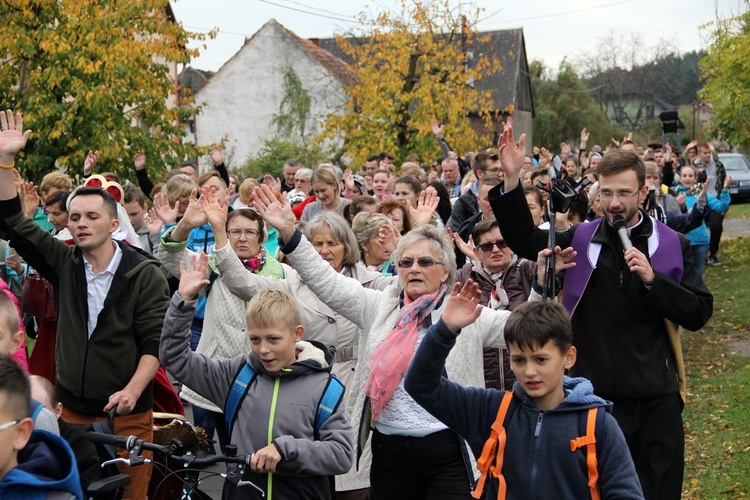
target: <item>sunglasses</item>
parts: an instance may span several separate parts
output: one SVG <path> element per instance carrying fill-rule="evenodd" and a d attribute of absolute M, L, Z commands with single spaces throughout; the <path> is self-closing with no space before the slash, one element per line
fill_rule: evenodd
<path fill-rule="evenodd" d="M 496 246 L 500 251 L 508 247 L 504 240 L 498 240 L 494 242 L 489 242 L 478 245 L 477 246 L 479 249 L 485 252 L 489 252 L 492 251 L 493 246 Z"/>
<path fill-rule="evenodd" d="M 403 259 L 398 261 L 398 267 L 403 269 L 407 269 L 411 268 L 414 264 L 416 262 L 420 268 L 424 268 L 431 267 L 434 265 L 443 265 L 443 263 L 427 257 L 416 259 Z"/>

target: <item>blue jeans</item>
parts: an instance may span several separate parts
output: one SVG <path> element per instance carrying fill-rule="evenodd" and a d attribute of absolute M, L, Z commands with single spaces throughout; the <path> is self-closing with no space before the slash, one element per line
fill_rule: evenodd
<path fill-rule="evenodd" d="M 692 248 L 695 261 L 695 266 L 701 276 L 703 276 L 706 264 L 706 261 L 709 249 L 709 244 L 703 244 L 701 245 L 693 245 Z"/>

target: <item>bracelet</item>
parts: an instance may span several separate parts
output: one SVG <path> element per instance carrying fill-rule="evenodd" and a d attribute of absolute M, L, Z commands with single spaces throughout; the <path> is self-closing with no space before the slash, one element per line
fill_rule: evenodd
<path fill-rule="evenodd" d="M 15 163 L 13 161 L 10 165 L 6 165 L 0 164 L 0 169 L 4 169 L 9 170 L 13 169 L 15 167 Z"/>

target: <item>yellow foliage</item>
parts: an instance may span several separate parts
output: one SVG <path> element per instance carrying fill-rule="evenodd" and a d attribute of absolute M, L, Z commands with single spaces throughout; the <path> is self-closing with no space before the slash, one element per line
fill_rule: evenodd
<path fill-rule="evenodd" d="M 174 165 L 196 150 L 188 145 L 178 144 L 173 138 L 186 135 L 180 122 L 197 111 L 188 98 L 183 98 L 178 107 L 168 107 L 167 102 L 175 88 L 167 67 L 186 63 L 198 52 L 185 46 L 192 39 L 205 39 L 207 35 L 191 33 L 168 18 L 166 1 L 154 0 L 14 0 L 0 5 L 0 102 L 4 108 L 18 109 L 26 114 L 25 122 L 35 132 L 19 163 L 26 177 L 37 180 L 55 163 L 66 163 L 71 174 L 80 173 L 88 149 L 100 151 L 102 166 L 131 176 L 132 155 L 142 149 L 160 168 L 166 162 Z M 139 123 L 150 123 L 151 129 L 142 128 Z"/>
<path fill-rule="evenodd" d="M 480 136 L 472 129 L 469 113 L 474 113 L 482 119 L 487 130 L 491 130 L 491 113 L 495 111 L 489 91 L 477 91 L 472 84 L 500 68 L 497 60 L 480 57 L 468 64 L 473 41 L 484 41 L 474 27 L 481 10 L 461 4 L 460 9 L 452 9 L 449 0 L 433 2 L 421 0 L 401 0 L 400 12 L 386 11 L 360 14 L 361 28 L 352 39 L 337 35 L 336 39 L 345 54 L 355 61 L 351 67 L 359 82 L 347 89 L 349 100 L 344 114 L 330 116 L 326 122 L 322 139 L 345 137 L 345 153 L 356 164 L 361 164 L 370 155 L 383 151 L 392 152 L 400 161 L 409 154 L 416 154 L 425 159 L 437 156 L 439 151 L 431 131 L 431 121 L 435 119 L 444 124 L 451 146 L 463 152 L 488 146 L 489 136 Z"/>

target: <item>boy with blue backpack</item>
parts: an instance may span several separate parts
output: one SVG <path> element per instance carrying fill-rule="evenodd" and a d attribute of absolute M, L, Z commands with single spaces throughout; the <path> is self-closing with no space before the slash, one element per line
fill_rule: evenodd
<path fill-rule="evenodd" d="M 322 499 L 331 497 L 328 476 L 345 473 L 351 468 L 353 457 L 352 430 L 341 405 L 344 387 L 330 372 L 334 356 L 320 343 L 302 340 L 304 332 L 295 300 L 283 291 L 269 290 L 257 294 L 249 303 L 246 317 L 252 352 L 233 359 L 213 360 L 189 350 L 190 326 L 196 305 L 195 296 L 206 283 L 207 257 L 203 254 L 186 269 L 183 263 L 179 289 L 173 297 L 165 318 L 160 347 L 160 360 L 169 373 L 224 410 L 231 442 L 237 445 L 239 454 L 254 454 L 246 478 L 264 489 L 266 499 Z M 253 489 L 225 484 L 223 498 L 259 498 Z M 299 472 L 287 474 L 275 473 L 280 460 L 296 462 Z"/>
<path fill-rule="evenodd" d="M 414 358 L 405 381 L 405 389 L 421 406 L 467 440 L 478 460 L 477 465 L 481 475 L 473 494 L 475 498 L 497 499 L 512 498 L 643 498 L 637 475 L 623 435 L 615 420 L 607 411 L 611 404 L 594 395 L 591 383 L 583 378 L 567 378 L 563 373 L 575 363 L 576 350 L 572 343 L 572 327 L 565 308 L 551 301 L 524 303 L 513 311 L 505 326 L 505 342 L 510 353 L 511 366 L 517 378 L 512 391 L 459 386 L 443 376 L 445 361 L 461 330 L 475 321 L 481 311 L 481 291 L 469 280 L 463 285 L 455 284 L 441 319 L 429 329 Z"/>

